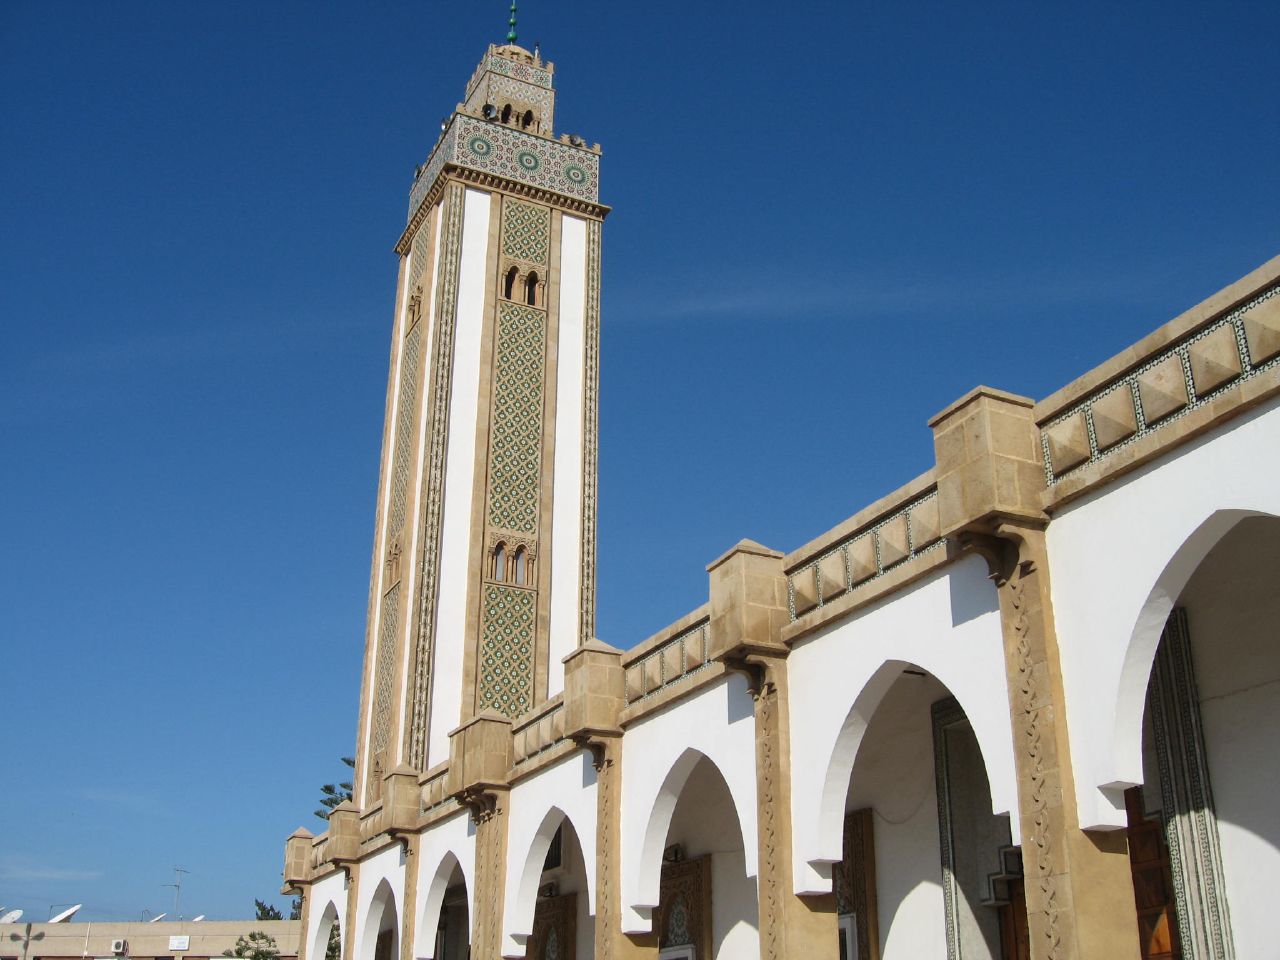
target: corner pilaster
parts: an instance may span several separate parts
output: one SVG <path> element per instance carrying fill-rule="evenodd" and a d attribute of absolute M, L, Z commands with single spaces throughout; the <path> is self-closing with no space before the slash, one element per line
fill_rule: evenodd
<path fill-rule="evenodd" d="M 1032 400 L 980 386 L 932 418 L 942 532 L 985 557 L 998 592 L 1014 744 L 1031 957 L 1035 960 L 1137 960 L 1139 954 L 1134 896 L 1124 833 L 1087 833 L 1079 829 L 1067 736 L 1065 701 L 1053 615 L 1044 531 L 1048 521 L 1039 506 L 1044 480 Z"/>

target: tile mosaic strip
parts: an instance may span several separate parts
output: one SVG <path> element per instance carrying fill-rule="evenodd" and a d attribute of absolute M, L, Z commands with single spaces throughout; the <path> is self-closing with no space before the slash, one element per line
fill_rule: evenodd
<path fill-rule="evenodd" d="M 1052 485 L 1087 464 L 1096 463 L 1141 438 L 1181 419 L 1238 383 L 1280 364 L 1280 287 L 1274 287 L 1157 353 L 1126 375 L 1107 384 L 1062 413 L 1041 425 L 1041 447 L 1047 483 Z"/>

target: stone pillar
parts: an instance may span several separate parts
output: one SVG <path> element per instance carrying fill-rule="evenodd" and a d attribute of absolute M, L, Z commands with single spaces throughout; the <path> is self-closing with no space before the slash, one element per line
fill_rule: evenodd
<path fill-rule="evenodd" d="M 474 880 L 471 955 L 476 960 L 500 960 L 507 845 L 509 788 L 507 777 L 514 759 L 511 720 L 490 710 L 477 715 L 450 733 L 450 760 L 446 790 L 469 808 L 476 827 Z"/>
<path fill-rule="evenodd" d="M 786 660 L 787 648 L 780 640 L 781 627 L 789 621 L 787 590 L 781 554 L 746 539 L 709 566 L 711 607 L 709 642 L 711 656 L 746 675 L 754 699 L 757 795 L 759 940 L 761 960 L 783 960 L 796 957 L 835 957 L 838 950 L 838 921 L 833 894 L 800 898 L 793 893 L 789 736 Z"/>
<path fill-rule="evenodd" d="M 299 939 L 297 960 L 304 960 L 307 952 L 306 934 L 310 905 L 310 862 L 313 834 L 301 826 L 286 839 L 285 852 L 285 863 L 281 893 L 287 895 L 294 895 L 302 897 L 302 905 L 300 920 L 302 932 Z"/>
<path fill-rule="evenodd" d="M 566 736 L 591 752 L 593 764 L 597 773 L 596 906 L 594 921 L 595 960 L 615 960 L 653 955 L 636 951 L 634 940 L 621 932 L 621 873 L 620 869 L 621 729 L 618 721 L 625 704 L 625 673 L 621 663 L 622 652 L 593 638 L 564 657 L 564 711 Z"/>
<path fill-rule="evenodd" d="M 1136 960 L 1139 956 L 1133 887 L 1124 832 L 1085 832 L 1079 829 L 1070 759 L 1065 702 L 1052 609 L 1044 530 L 1048 522 L 1039 505 L 1045 482 L 1031 400 L 980 386 L 932 418 L 942 532 L 985 556 L 998 589 L 1015 754 L 1026 897 L 1032 958 L 1039 960 Z"/>
<path fill-rule="evenodd" d="M 477 960 L 499 960 L 502 956 L 501 947 L 504 885 L 506 866 L 509 791 L 505 788 L 493 790 L 483 807 L 473 806 L 472 815 L 476 826 L 475 849 L 475 914 L 472 919 L 471 956 Z"/>

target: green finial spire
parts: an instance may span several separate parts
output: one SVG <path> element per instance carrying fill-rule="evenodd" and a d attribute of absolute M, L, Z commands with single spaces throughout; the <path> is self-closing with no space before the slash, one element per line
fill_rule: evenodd
<path fill-rule="evenodd" d="M 506 40 L 510 44 L 515 44 L 518 38 L 516 30 L 517 22 L 517 3 L 513 0 L 510 8 L 509 29 Z"/>

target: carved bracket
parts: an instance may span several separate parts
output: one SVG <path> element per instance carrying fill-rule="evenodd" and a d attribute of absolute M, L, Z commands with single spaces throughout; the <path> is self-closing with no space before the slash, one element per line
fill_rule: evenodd
<path fill-rule="evenodd" d="M 497 793 L 482 786 L 468 788 L 457 794 L 458 801 L 467 808 L 473 821 L 477 826 L 493 817 L 496 812 L 498 800 Z"/>

